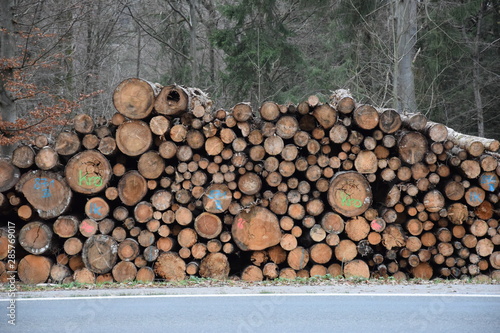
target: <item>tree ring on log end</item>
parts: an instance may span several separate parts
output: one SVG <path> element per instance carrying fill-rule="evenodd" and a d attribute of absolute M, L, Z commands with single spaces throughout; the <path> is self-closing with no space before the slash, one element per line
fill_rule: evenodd
<path fill-rule="evenodd" d="M 365 177 L 355 171 L 339 172 L 332 179 L 328 192 L 328 202 L 335 211 L 347 217 L 350 217 L 362 214 L 369 208 L 372 202 L 372 191 L 370 186 Z"/>

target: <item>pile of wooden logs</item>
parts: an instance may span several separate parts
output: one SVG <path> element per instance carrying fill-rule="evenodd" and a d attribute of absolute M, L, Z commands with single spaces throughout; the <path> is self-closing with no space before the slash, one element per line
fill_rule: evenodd
<path fill-rule="evenodd" d="M 441 124 L 430 122 L 421 114 L 406 114 L 357 103 L 346 89 L 334 91 L 327 104 L 312 96 L 297 105 L 265 102 L 257 110 L 247 103 L 240 103 L 229 109 L 213 109 L 213 103 L 202 90 L 174 85 L 164 87 L 134 78 L 124 81 L 114 90 L 113 99 L 117 112 L 109 122 L 80 114 L 74 118 L 71 130 L 61 132 L 52 142 L 45 136 L 35 137 L 33 143 L 19 146 L 9 160 L 0 160 L 0 279 L 5 281 L 10 271 L 16 271 L 21 282 L 29 284 L 45 282 L 80 282 L 178 280 L 193 276 L 221 279 L 236 276 L 248 281 L 321 275 L 410 278 L 500 278 L 499 178 L 499 141 L 462 135 Z M 14 225 L 16 237 L 16 257 L 9 257 L 9 236 Z"/>

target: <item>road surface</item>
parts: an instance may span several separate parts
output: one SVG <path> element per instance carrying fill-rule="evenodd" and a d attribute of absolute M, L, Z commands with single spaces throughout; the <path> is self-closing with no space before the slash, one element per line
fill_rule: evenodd
<path fill-rule="evenodd" d="M 272 289 L 260 288 L 249 290 L 228 288 L 221 290 L 206 288 L 164 292 L 160 289 L 149 295 L 138 295 L 129 290 L 117 291 L 89 296 L 77 293 L 61 295 L 47 293 L 17 296 L 15 304 L 16 326 L 8 324 L 7 307 L 11 304 L 5 293 L 0 295 L 1 308 L 5 313 L 0 324 L 0 332 L 73 332 L 218 332 L 373 332 L 377 331 L 392 332 L 498 332 L 500 327 L 500 291 L 497 285 L 488 292 L 469 292 L 433 290 L 414 288 L 410 290 L 393 292 L 372 290 L 340 292 L 326 288 L 294 289 Z"/>

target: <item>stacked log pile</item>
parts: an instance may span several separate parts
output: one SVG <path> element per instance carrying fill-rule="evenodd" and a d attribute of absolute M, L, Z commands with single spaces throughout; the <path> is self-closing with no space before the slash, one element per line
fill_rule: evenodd
<path fill-rule="evenodd" d="M 249 103 L 239 103 L 228 110 L 212 108 L 212 102 L 202 90 L 174 85 L 164 87 L 138 79 L 127 79 L 114 90 L 113 101 L 117 111 L 110 121 L 95 119 L 83 114 L 75 116 L 72 130 L 61 132 L 52 143 L 44 136 L 35 137 L 33 144 L 18 146 L 10 160 L 0 160 L 0 206 L 3 212 L 0 233 L 0 279 L 5 280 L 9 271 L 16 271 L 22 283 L 127 281 L 182 280 L 189 276 L 223 279 L 236 275 L 247 281 L 327 275 L 351 277 L 440 278 L 500 277 L 499 179 L 499 141 L 462 135 L 441 124 L 430 122 L 421 114 L 400 114 L 395 111 L 357 103 L 347 90 L 336 90 L 325 104 L 314 95 L 297 105 L 265 102 L 255 111 Z M 16 258 L 9 257 L 9 223 L 16 226 Z"/>

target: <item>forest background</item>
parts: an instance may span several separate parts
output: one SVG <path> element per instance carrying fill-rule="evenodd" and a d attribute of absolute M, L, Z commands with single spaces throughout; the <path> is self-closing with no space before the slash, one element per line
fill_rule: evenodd
<path fill-rule="evenodd" d="M 405 112 L 421 112 L 434 121 L 442 123 L 461 132 L 500 140 L 500 0 L 247 0 L 0 0 L 0 144 L 6 154 L 11 144 L 31 138 L 37 132 L 63 129 L 65 120 L 80 112 L 109 119 L 115 111 L 111 96 L 118 83 L 129 77 L 138 77 L 166 85 L 175 83 L 200 88 L 208 93 L 219 107 L 229 108 L 239 102 L 251 102 L 254 109 L 267 100 L 298 103 L 314 93 L 326 102 L 331 91 L 340 88 L 349 89 L 358 102 Z"/>

